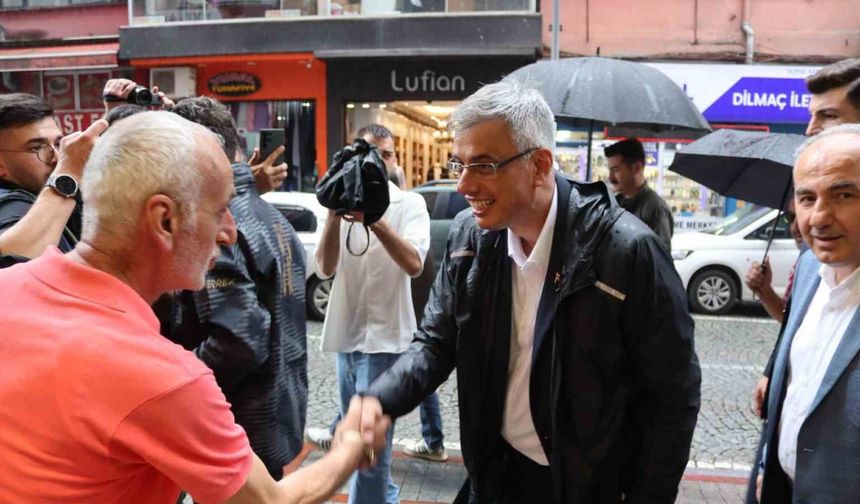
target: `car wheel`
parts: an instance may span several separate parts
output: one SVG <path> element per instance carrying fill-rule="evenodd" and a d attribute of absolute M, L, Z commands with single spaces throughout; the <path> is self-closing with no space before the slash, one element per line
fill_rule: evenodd
<path fill-rule="evenodd" d="M 735 280 L 727 272 L 716 269 L 710 269 L 696 274 L 689 285 L 688 292 L 689 301 L 693 311 L 699 313 L 717 315 L 726 313 L 734 306 L 738 299 L 738 290 Z"/>
<path fill-rule="evenodd" d="M 324 319 L 329 301 L 332 283 L 332 279 L 321 279 L 313 275 L 307 282 L 306 295 L 307 310 L 309 317 L 320 322 Z"/>

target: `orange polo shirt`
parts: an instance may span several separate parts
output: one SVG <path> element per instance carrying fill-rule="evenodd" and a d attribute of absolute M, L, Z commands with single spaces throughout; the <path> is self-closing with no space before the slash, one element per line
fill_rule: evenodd
<path fill-rule="evenodd" d="M 148 304 L 127 285 L 109 274 L 74 263 L 53 248 L 31 262 L 0 270 L 0 484 L 0 503 L 132 503 L 175 504 L 181 486 L 199 503 L 219 503 L 232 496 L 244 485 L 252 465 L 253 457 L 245 432 L 236 424 L 228 405 L 210 370 L 192 354 L 159 335 L 159 324 Z"/>

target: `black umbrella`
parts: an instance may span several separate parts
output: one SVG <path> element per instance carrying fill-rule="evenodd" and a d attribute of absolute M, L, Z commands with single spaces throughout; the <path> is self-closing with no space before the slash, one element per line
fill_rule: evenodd
<path fill-rule="evenodd" d="M 783 210 L 787 207 L 792 179 L 792 170 L 797 149 L 805 142 L 806 137 L 799 135 L 723 129 L 709 134 L 690 144 L 676 154 L 670 169 L 711 189 L 722 195 Z M 776 225 L 775 221 L 765 253 L 766 258 Z"/>
<path fill-rule="evenodd" d="M 541 92 L 559 122 L 578 127 L 589 127 L 587 180 L 590 177 L 591 143 L 594 126 L 622 126 L 662 136 L 674 130 L 689 130 L 706 132 L 710 130 L 709 124 L 680 87 L 663 73 L 653 68 L 639 63 L 600 57 L 583 57 L 537 62 L 516 70 L 508 78 L 531 83 Z"/>
<path fill-rule="evenodd" d="M 774 208 L 783 208 L 787 202 L 786 190 L 790 185 L 796 150 L 807 138 L 801 135 L 723 129 L 707 135 L 678 151 L 670 169 L 723 195 Z"/>

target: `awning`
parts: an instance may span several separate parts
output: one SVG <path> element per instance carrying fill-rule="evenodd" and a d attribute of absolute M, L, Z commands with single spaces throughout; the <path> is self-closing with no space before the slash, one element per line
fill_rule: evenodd
<path fill-rule="evenodd" d="M 15 71 L 64 70 L 94 68 L 108 68 L 117 66 L 117 60 L 118 42 L 87 44 L 0 49 L 0 71 L 7 72 Z"/>

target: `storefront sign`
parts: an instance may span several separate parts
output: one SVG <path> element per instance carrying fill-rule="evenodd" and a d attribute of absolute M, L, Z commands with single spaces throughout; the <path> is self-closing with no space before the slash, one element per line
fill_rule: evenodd
<path fill-rule="evenodd" d="M 723 220 L 721 217 L 717 217 L 705 215 L 693 215 L 691 216 L 675 215 L 673 216 L 675 233 L 680 233 L 694 231 L 699 231 L 711 228 Z"/>
<path fill-rule="evenodd" d="M 219 95 L 226 96 L 243 96 L 255 93 L 261 88 L 261 83 L 258 77 L 252 74 L 243 72 L 227 72 L 213 76 L 208 82 L 208 87 L 210 91 Z"/>
<path fill-rule="evenodd" d="M 657 63 L 649 65 L 663 72 L 684 89 L 705 117 L 712 122 L 747 123 L 806 123 L 809 119 L 808 108 L 811 96 L 805 85 L 805 78 L 817 71 L 821 67 L 803 66 L 720 64 L 679 64 Z"/>
<path fill-rule="evenodd" d="M 811 97 L 803 79 L 763 78 L 749 77 L 741 79 L 727 91 L 703 113 L 710 121 L 730 121 L 780 123 L 808 123 L 809 115 L 808 109 Z"/>
<path fill-rule="evenodd" d="M 404 100 L 460 100 L 473 93 L 485 83 L 494 82 L 520 67 L 533 61 L 529 58 L 483 58 L 375 58 L 358 61 L 330 61 L 327 65 L 327 82 L 329 99 L 340 108 L 348 101 L 382 102 Z"/>
<path fill-rule="evenodd" d="M 428 92 L 434 92 L 438 91 L 449 92 L 465 92 L 466 86 L 464 77 L 457 75 L 450 77 L 443 74 L 438 74 L 432 70 L 425 70 L 418 75 L 398 75 L 397 69 L 391 69 L 391 87 L 393 91 L 400 92 L 406 91 L 413 92 L 417 91 Z"/>
<path fill-rule="evenodd" d="M 659 148 L 657 144 L 653 142 L 645 142 L 643 145 L 645 156 L 645 166 L 649 167 L 660 168 L 660 163 Z"/>
<path fill-rule="evenodd" d="M 67 111 L 57 111 L 55 115 L 58 120 L 63 134 L 66 135 L 78 131 L 82 131 L 89 127 L 95 121 L 103 117 L 103 112 Z"/>

